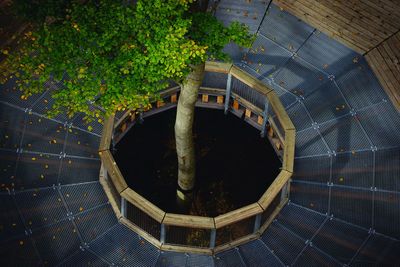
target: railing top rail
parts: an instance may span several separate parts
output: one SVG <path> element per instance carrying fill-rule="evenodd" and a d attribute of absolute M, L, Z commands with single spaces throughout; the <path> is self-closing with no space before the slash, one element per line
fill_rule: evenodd
<path fill-rule="evenodd" d="M 214 219 L 210 217 L 197 216 L 167 213 L 163 221 L 164 224 L 169 225 L 185 227 L 194 228 L 211 229 L 215 228 Z"/>
<path fill-rule="evenodd" d="M 263 212 L 263 210 L 258 203 L 253 203 L 251 204 L 243 207 L 229 212 L 218 216 L 214 218 L 215 222 L 215 225 L 217 229 L 233 223 L 253 216 L 257 214 L 259 214 Z"/>

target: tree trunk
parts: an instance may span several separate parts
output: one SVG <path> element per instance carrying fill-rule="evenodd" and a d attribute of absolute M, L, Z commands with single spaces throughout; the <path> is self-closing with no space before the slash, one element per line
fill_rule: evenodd
<path fill-rule="evenodd" d="M 198 91 L 203 79 L 205 70 L 205 64 L 204 63 L 193 66 L 191 72 L 184 81 L 181 87 L 181 91 L 178 102 L 175 125 L 175 130 L 176 148 L 178 159 L 178 183 L 181 193 L 178 189 L 178 197 L 184 200 L 184 193 L 193 189 L 195 181 L 195 153 L 192 130 L 193 126 L 195 104 L 198 97 Z"/>

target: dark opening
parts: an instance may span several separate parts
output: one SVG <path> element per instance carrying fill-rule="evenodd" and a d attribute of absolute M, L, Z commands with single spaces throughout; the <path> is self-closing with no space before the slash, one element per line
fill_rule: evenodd
<path fill-rule="evenodd" d="M 231 114 L 226 115 L 220 110 L 197 108 L 195 114 L 194 131 L 194 138 L 196 149 L 196 186 L 194 192 L 194 200 L 188 214 L 206 216 L 216 216 L 255 202 L 259 199 L 278 174 L 281 163 L 269 141 L 260 137 L 259 131 L 240 119 Z M 177 178 L 177 162 L 175 146 L 174 128 L 176 109 L 169 110 L 146 118 L 142 124 L 136 124 L 116 146 L 114 157 L 129 186 L 166 212 L 180 213 L 176 200 Z"/>

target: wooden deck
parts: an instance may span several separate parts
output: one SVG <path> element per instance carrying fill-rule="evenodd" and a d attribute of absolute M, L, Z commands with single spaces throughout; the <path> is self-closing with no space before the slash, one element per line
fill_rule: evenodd
<path fill-rule="evenodd" d="M 400 111 L 400 32 L 397 33 L 366 54 L 366 59 L 384 88 L 397 110 Z"/>
<path fill-rule="evenodd" d="M 284 10 L 292 14 L 335 39 L 348 46 L 363 55 L 397 32 L 400 28 L 400 0 L 273 0 L 274 3 Z"/>

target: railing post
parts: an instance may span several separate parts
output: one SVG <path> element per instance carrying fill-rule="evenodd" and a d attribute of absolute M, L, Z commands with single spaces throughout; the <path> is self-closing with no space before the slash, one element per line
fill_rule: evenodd
<path fill-rule="evenodd" d="M 260 229 L 261 223 L 261 217 L 262 213 L 258 214 L 257 214 L 255 218 L 254 228 L 253 233 L 255 233 Z"/>
<path fill-rule="evenodd" d="M 231 93 L 232 75 L 229 73 L 228 75 L 226 89 L 225 99 L 224 108 L 224 113 L 227 114 L 229 107 Z"/>
<path fill-rule="evenodd" d="M 266 127 L 268 120 L 268 112 L 269 104 L 268 106 L 268 101 L 266 98 L 266 100 L 263 113 L 263 120 L 260 134 L 262 138 L 264 138 L 266 134 Z"/>
<path fill-rule="evenodd" d="M 121 213 L 122 217 L 126 218 L 127 216 L 127 203 L 125 198 L 121 197 Z"/>
<path fill-rule="evenodd" d="M 214 227 L 212 230 L 211 228 L 210 239 L 210 247 L 211 249 L 215 248 L 216 238 L 216 230 Z"/>
<path fill-rule="evenodd" d="M 165 243 L 166 233 L 165 224 L 161 224 L 160 239 L 160 243 L 163 244 Z"/>

